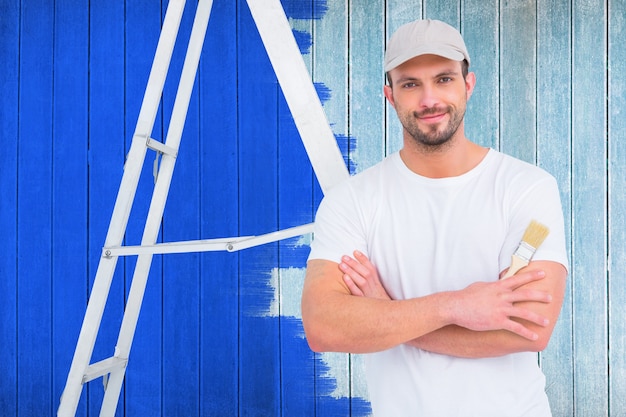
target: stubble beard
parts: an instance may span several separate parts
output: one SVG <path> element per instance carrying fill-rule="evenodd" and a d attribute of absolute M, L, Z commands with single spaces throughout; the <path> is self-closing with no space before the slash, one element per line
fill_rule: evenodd
<path fill-rule="evenodd" d="M 449 106 L 444 111 L 449 115 L 450 119 L 445 127 L 441 128 L 440 124 L 429 126 L 426 131 L 422 130 L 417 124 L 417 120 L 421 117 L 432 114 L 437 114 L 442 113 L 442 108 L 436 108 L 428 109 L 422 112 L 411 112 L 405 113 L 400 119 L 405 131 L 413 140 L 414 144 L 424 151 L 429 153 L 441 151 L 449 146 L 451 140 L 459 129 L 465 113 L 464 109 L 455 110 Z"/>

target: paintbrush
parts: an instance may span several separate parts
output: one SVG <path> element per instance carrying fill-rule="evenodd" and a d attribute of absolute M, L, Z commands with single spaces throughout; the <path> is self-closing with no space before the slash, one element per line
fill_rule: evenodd
<path fill-rule="evenodd" d="M 510 267 L 504 276 L 503 279 L 511 277 L 522 268 L 528 265 L 529 262 L 537 249 L 543 242 L 549 233 L 549 228 L 542 224 L 534 220 L 532 220 L 526 229 L 518 247 L 512 256 L 511 265 Z"/>

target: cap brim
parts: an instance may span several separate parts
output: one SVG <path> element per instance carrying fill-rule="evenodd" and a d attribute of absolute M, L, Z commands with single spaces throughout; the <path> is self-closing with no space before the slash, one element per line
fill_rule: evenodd
<path fill-rule="evenodd" d="M 387 72 L 395 68 L 413 58 L 418 56 L 431 54 L 441 56 L 448 59 L 458 61 L 462 61 L 466 59 L 463 53 L 453 48 L 446 48 L 438 47 L 436 48 L 420 48 L 412 51 L 408 51 L 401 55 L 395 57 L 385 64 L 384 71 Z"/>

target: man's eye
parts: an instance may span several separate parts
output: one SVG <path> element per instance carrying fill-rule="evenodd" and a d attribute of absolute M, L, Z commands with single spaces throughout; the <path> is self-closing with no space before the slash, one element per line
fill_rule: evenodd
<path fill-rule="evenodd" d="M 443 83 L 448 83 L 452 81 L 452 78 L 450 77 L 442 77 L 441 79 L 440 77 L 440 82 Z"/>
<path fill-rule="evenodd" d="M 416 87 L 417 84 L 413 82 L 407 82 L 409 83 L 405 83 L 401 86 L 404 88 L 411 88 Z"/>

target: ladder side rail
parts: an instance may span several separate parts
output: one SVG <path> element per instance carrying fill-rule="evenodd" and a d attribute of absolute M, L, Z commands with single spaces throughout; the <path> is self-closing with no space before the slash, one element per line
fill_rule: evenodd
<path fill-rule="evenodd" d="M 283 8 L 279 0 L 246 0 L 263 42 L 304 145 L 323 192 L 327 191 L 335 185 L 348 178 L 349 174 L 335 138 L 297 44 Z"/>
<path fill-rule="evenodd" d="M 151 132 L 155 121 L 162 92 L 184 7 L 185 0 L 171 0 L 168 6 L 151 69 L 131 146 L 127 157 L 121 182 L 105 241 L 105 246 L 118 245 L 122 242 L 147 149 L 145 143 Z M 90 362 L 118 258 L 101 258 L 98 267 L 66 383 L 61 398 L 57 414 L 63 417 L 75 415 L 82 389 L 83 375 Z"/>
<path fill-rule="evenodd" d="M 195 16 L 171 117 L 165 145 L 173 149 L 178 150 L 192 92 L 212 6 L 212 0 L 201 0 L 198 4 Z M 153 255 L 147 254 L 138 257 L 115 350 L 115 356 L 124 359 L 128 359 L 146 286 Z M 154 245 L 157 239 L 177 156 L 170 154 L 163 154 L 142 238 L 141 245 Z M 126 367 L 122 367 L 112 371 L 109 376 L 100 415 L 104 417 L 109 416 L 114 416 L 118 401 Z"/>

